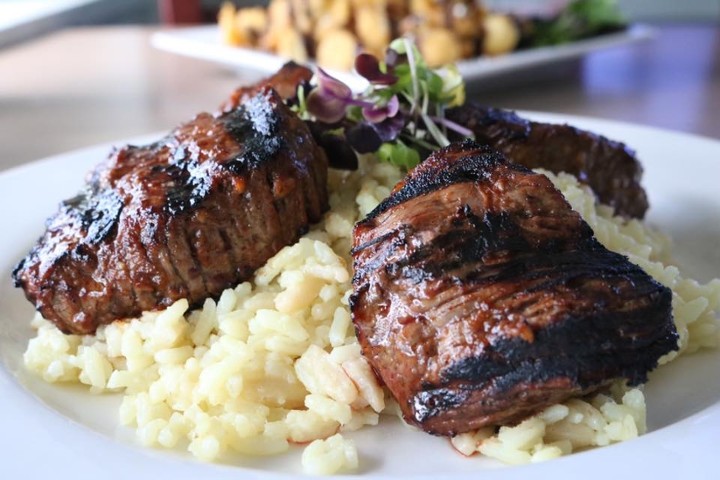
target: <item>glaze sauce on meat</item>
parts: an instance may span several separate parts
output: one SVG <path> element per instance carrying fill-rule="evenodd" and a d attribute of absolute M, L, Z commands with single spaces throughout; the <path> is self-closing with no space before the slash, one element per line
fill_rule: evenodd
<path fill-rule="evenodd" d="M 478 142 L 487 144 L 500 151 L 509 161 L 531 168 L 544 168 L 555 173 L 566 172 L 576 176 L 579 181 L 589 185 L 600 202 L 612 206 L 617 214 L 628 217 L 643 218 L 648 206 L 647 196 L 641 185 L 642 167 L 631 150 L 621 143 L 568 125 L 549 124 L 527 120 L 510 111 L 486 107 L 471 102 L 447 111 L 448 118 L 470 129 Z"/>
<path fill-rule="evenodd" d="M 677 348 L 677 334 L 672 320 L 671 292 L 625 258 L 606 249 L 593 237 L 593 232 L 546 177 L 509 162 L 486 146 L 467 141 L 436 152 L 420 165 L 354 230 L 354 290 L 351 301 L 353 320 L 363 353 L 399 403 L 406 421 L 434 434 L 452 435 L 485 426 L 512 424 L 555 403 L 599 389 L 614 380 L 623 378 L 633 385 L 644 381 L 661 356 Z"/>
<path fill-rule="evenodd" d="M 239 107 L 217 116 L 202 114 L 171 132 L 166 138 L 147 146 L 126 146 L 116 151 L 90 175 L 86 188 L 78 196 L 63 203 L 57 213 L 47 221 L 47 230 L 26 258 L 19 263 L 13 274 L 16 283 L 46 319 L 51 320 L 63 331 L 82 334 L 94 332 L 98 326 L 119 319 L 137 316 L 143 311 L 166 307 L 182 297 L 195 305 L 246 279 L 284 246 L 293 243 L 327 210 L 327 160 L 306 126 L 270 87 L 258 87 L 258 92 Z"/>
<path fill-rule="evenodd" d="M 221 106 L 220 108 L 222 112 L 228 112 L 236 108 L 244 103 L 254 96 L 262 89 L 266 87 L 272 87 L 282 99 L 293 101 L 297 95 L 297 89 L 301 84 L 309 82 L 313 75 L 313 71 L 308 68 L 291 61 L 282 66 L 280 70 L 269 77 L 265 78 L 254 84 L 237 88 Z"/>

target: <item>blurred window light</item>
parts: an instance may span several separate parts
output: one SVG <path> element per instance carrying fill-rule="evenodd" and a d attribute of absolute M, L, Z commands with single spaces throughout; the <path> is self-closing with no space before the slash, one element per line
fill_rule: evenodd
<path fill-rule="evenodd" d="M 96 0 L 0 0 L 0 29 L 5 29 L 36 21 L 90 3 Z"/>

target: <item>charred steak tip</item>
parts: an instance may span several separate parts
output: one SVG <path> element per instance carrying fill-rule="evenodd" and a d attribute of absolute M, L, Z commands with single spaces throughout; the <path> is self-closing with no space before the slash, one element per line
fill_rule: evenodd
<path fill-rule="evenodd" d="M 326 186 L 327 160 L 306 126 L 270 87 L 263 87 L 245 103 L 218 116 L 202 114 L 171 132 L 166 138 L 145 147 L 127 146 L 115 151 L 106 162 L 96 168 L 83 192 L 62 204 L 58 212 L 48 220 L 46 232 L 13 273 L 14 280 L 45 318 L 52 321 L 63 331 L 82 334 L 93 333 L 99 326 L 121 318 L 134 317 L 145 311 L 164 307 L 183 297 L 195 306 L 205 298 L 219 296 L 222 290 L 250 277 L 257 268 L 284 246 L 295 241 L 328 207 Z"/>
<path fill-rule="evenodd" d="M 407 421 L 437 435 L 452 435 L 490 425 L 509 425 L 562 400 L 592 392 L 622 377 L 632 384 L 643 383 L 661 356 L 677 348 L 677 334 L 672 320 L 671 293 L 623 256 L 605 249 L 593 236 L 593 232 L 546 177 L 507 161 L 488 147 L 467 141 L 436 152 L 417 168 L 354 230 L 354 274 L 351 306 L 353 320 L 364 355 L 397 400 Z"/>

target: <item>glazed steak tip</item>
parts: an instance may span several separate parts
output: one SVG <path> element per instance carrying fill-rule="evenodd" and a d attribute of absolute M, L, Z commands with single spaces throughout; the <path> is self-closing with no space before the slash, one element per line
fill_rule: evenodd
<path fill-rule="evenodd" d="M 661 355 L 677 348 L 677 335 L 672 321 L 671 292 L 621 255 L 605 249 L 594 237 L 592 231 L 546 177 L 506 161 L 493 150 L 466 141 L 435 153 L 413 171 L 366 219 L 355 226 L 353 255 L 355 271 L 351 301 L 353 320 L 365 356 L 400 404 L 406 420 L 432 433 L 450 435 L 489 425 L 511 424 L 556 402 L 591 392 L 621 377 L 633 384 L 643 382 Z"/>
<path fill-rule="evenodd" d="M 470 102 L 448 111 L 448 118 L 470 129 L 478 141 L 488 144 L 502 153 L 508 161 L 532 168 L 543 168 L 555 173 L 566 172 L 572 174 L 591 188 L 600 202 L 609 205 L 615 209 L 616 214 L 629 217 L 642 218 L 648 207 L 647 195 L 640 183 L 643 171 L 640 163 L 633 152 L 622 143 L 610 140 L 602 136 L 567 125 L 543 123 L 527 120 L 510 111 L 487 107 Z"/>
<path fill-rule="evenodd" d="M 43 316 L 68 333 L 92 333 L 100 325 L 169 305 L 179 298 L 188 298 L 191 304 L 197 304 L 207 297 L 217 297 L 222 290 L 250 277 L 256 268 L 287 244 L 294 242 L 327 208 L 327 160 L 304 123 L 284 105 L 282 100 L 270 88 L 260 88 L 258 93 L 240 107 L 217 116 L 201 114 L 156 143 L 144 147 L 127 146 L 116 151 L 93 172 L 83 193 L 63 203 L 58 212 L 48 220 L 46 232 L 12 275 Z"/>

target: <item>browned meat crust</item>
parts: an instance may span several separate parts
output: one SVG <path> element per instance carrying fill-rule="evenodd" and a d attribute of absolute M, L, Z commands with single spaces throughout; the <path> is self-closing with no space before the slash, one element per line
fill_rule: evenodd
<path fill-rule="evenodd" d="M 313 75 L 313 71 L 292 61 L 287 63 L 277 72 L 271 76 L 249 86 L 244 86 L 237 88 L 225 102 L 220 107 L 222 112 L 227 112 L 232 110 L 244 103 L 260 91 L 263 87 L 272 87 L 284 101 L 295 98 L 297 94 L 297 87 L 303 83 L 309 82 Z"/>
<path fill-rule="evenodd" d="M 591 229 L 570 206 L 548 178 L 506 161 L 490 148 L 467 141 L 436 152 L 418 167 L 354 230 L 354 290 L 351 300 L 352 318 L 365 356 L 399 403 L 406 420 L 433 434 L 452 435 L 488 425 L 512 424 L 559 401 L 596 390 L 614 379 L 625 378 L 632 384 L 642 383 L 661 355 L 677 348 L 677 335 L 672 321 L 671 292 L 621 255 L 608 251 L 594 237 Z"/>
<path fill-rule="evenodd" d="M 58 213 L 48 220 L 46 233 L 13 273 L 16 283 L 46 319 L 53 321 L 63 331 L 83 334 L 94 332 L 99 325 L 138 315 L 143 311 L 164 307 L 183 297 L 195 305 L 207 297 L 217 297 L 224 289 L 246 279 L 282 247 L 295 241 L 327 209 L 327 159 L 314 141 L 306 125 L 291 112 L 273 90 L 265 88 L 239 108 L 217 117 L 204 113 L 170 133 L 166 138 L 145 147 L 127 146 L 116 151 L 92 173 L 85 191 L 62 204 Z"/>
<path fill-rule="evenodd" d="M 488 144 L 503 153 L 509 161 L 531 168 L 542 168 L 558 173 L 563 171 L 572 174 L 591 187 L 599 201 L 613 207 L 617 214 L 629 217 L 642 218 L 648 207 L 647 195 L 641 185 L 642 168 L 631 150 L 621 143 L 612 141 L 604 137 L 566 125 L 556 125 L 529 121 L 518 116 L 513 112 L 470 103 L 446 112 L 449 119 L 466 127 L 473 131 L 478 142 Z"/>

